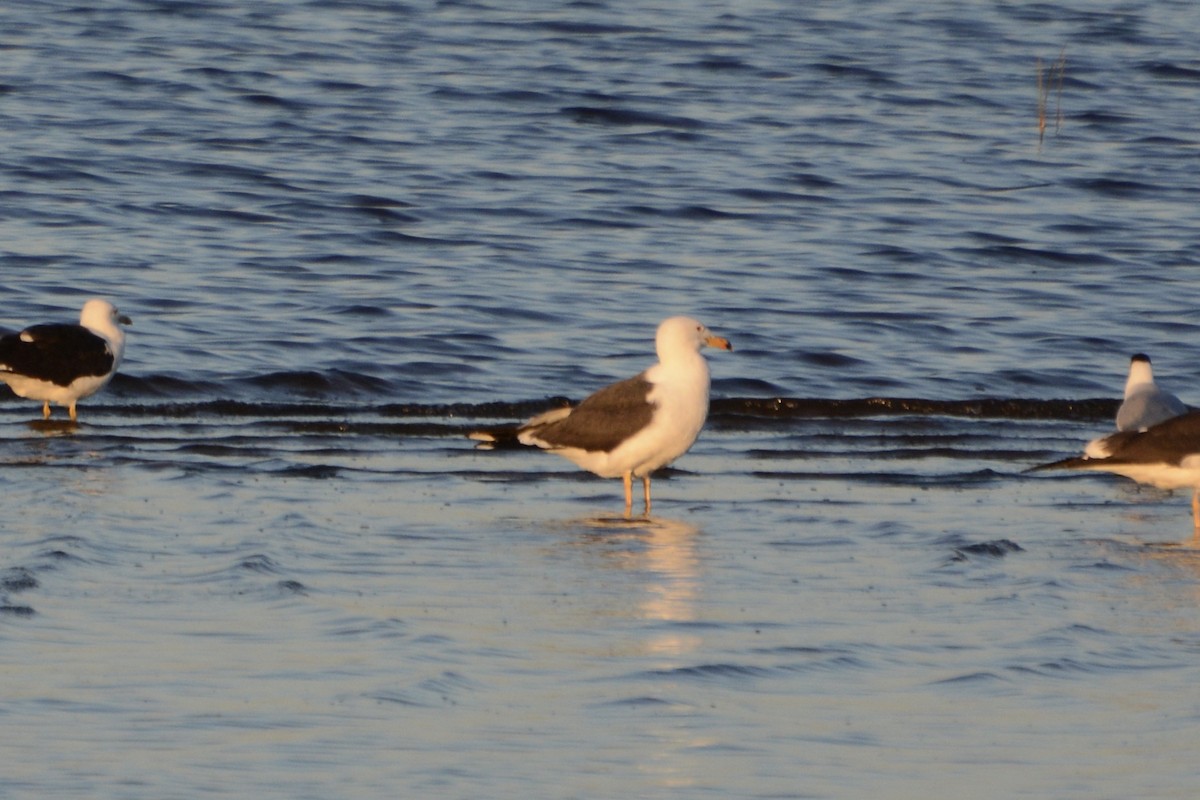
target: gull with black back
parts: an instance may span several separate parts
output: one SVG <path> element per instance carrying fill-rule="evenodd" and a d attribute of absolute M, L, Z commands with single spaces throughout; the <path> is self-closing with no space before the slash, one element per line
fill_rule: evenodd
<path fill-rule="evenodd" d="M 1120 431 L 1094 440 L 1088 444 L 1084 454 L 1033 467 L 1026 471 L 1062 469 L 1101 471 L 1122 475 L 1140 483 L 1168 490 L 1187 488 L 1193 489 L 1192 504 L 1195 542 L 1200 543 L 1200 411 L 1191 411 L 1143 429 Z"/>
<path fill-rule="evenodd" d="M 706 419 L 709 405 L 710 375 L 708 365 L 700 350 L 706 346 L 732 351 L 729 340 L 714 335 L 696 319 L 681 316 L 668 318 L 658 326 L 655 342 L 659 362 L 635 376 L 604 387 L 572 407 L 553 409 L 531 419 L 516 429 L 515 436 L 522 444 L 536 446 L 559 455 L 602 477 L 622 477 L 625 497 L 625 517 L 630 517 L 632 507 L 632 480 L 639 477 L 643 484 L 646 517 L 651 509 L 651 474 L 682 456 L 693 445 Z M 496 432 L 474 432 L 470 437 L 487 442 L 496 441 Z"/>
<path fill-rule="evenodd" d="M 43 402 L 43 419 L 49 419 L 51 402 L 67 408 L 71 421 L 77 421 L 76 403 L 80 399 L 93 395 L 109 383 L 122 361 L 126 335 L 120 326 L 133 324 L 130 318 L 120 313 L 112 303 L 102 299 L 90 299 L 83 305 L 79 323 L 50 323 L 33 325 L 19 332 L 0 336 L 0 377 L 18 396 Z"/>

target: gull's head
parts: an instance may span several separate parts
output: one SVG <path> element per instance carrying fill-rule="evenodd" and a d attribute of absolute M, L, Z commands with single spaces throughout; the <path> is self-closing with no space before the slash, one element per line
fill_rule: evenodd
<path fill-rule="evenodd" d="M 656 349 L 661 360 L 671 357 L 671 354 L 690 351 L 695 352 L 706 346 L 732 351 L 732 346 L 727 339 L 714 335 L 701 322 L 689 317 L 679 316 L 666 319 L 659 325 L 656 336 Z"/>
<path fill-rule="evenodd" d="M 113 304 L 104 299 L 90 299 L 83 306 L 80 318 L 81 325 L 107 341 L 117 363 L 121 362 L 125 340 L 125 334 L 120 325 L 131 325 L 132 321 L 129 317 L 121 314 Z"/>
<path fill-rule="evenodd" d="M 121 314 L 111 302 L 103 299 L 94 298 L 87 301 L 83 306 L 80 317 L 80 324 L 91 329 L 112 329 L 117 330 L 119 325 L 132 325 L 132 321 L 128 316 Z"/>
<path fill-rule="evenodd" d="M 1141 385 L 1155 383 L 1150 359 L 1146 354 L 1138 353 L 1131 357 L 1129 373 L 1125 390 L 1126 396 L 1137 387 Z"/>

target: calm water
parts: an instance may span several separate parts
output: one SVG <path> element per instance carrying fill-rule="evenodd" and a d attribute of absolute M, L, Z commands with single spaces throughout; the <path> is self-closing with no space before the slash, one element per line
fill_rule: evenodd
<path fill-rule="evenodd" d="M 1199 6 L 1186 2 L 961 5 L 941 2 L 795 3 L 113 2 L 15 4 L 0 7 L 1 326 L 74 317 L 86 296 L 107 295 L 134 318 L 124 370 L 107 392 L 81 404 L 78 430 L 37 423 L 37 404 L 0 396 L 0 471 L 6 510 L 0 554 L 1 797 L 267 797 L 971 797 L 1191 798 L 1200 715 L 1200 551 L 1191 547 L 1188 501 L 1109 477 L 1022 474 L 1109 428 L 1130 353 L 1149 352 L 1164 386 L 1200 404 L 1196 308 Z M 620 488 L 537 451 L 474 451 L 464 432 L 517 419 L 647 366 L 659 318 L 694 313 L 736 347 L 712 356 L 714 413 L 697 447 L 657 481 L 654 520 L 619 522 Z M 1062 56 L 1066 70 L 1049 95 L 1047 135 L 1039 142 L 1037 72 Z"/>

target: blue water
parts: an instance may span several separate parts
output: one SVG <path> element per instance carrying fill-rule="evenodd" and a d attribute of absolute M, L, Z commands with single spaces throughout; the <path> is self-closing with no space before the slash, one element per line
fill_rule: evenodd
<path fill-rule="evenodd" d="M 1162 385 L 1200 403 L 1196 310 L 1198 7 L 1188 2 L 962 4 L 897 0 L 862 3 L 366 2 L 257 3 L 112 0 L 92 6 L 53 2 L 0 7 L 0 327 L 74 318 L 87 296 L 106 295 L 134 318 L 123 370 L 106 392 L 81 403 L 79 429 L 40 424 L 37 404 L 0 395 L 0 473 L 7 507 L 0 561 L 0 756 L 10 797 L 932 797 L 1192 797 L 1200 670 L 1200 572 L 1185 500 L 1103 476 L 1024 476 L 1026 466 L 1065 455 L 1109 427 L 1131 353 L 1151 353 Z M 514 420 L 647 367 L 657 321 L 680 311 L 697 316 L 736 348 L 712 355 L 714 414 L 698 445 L 655 483 L 655 520 L 617 524 L 621 489 L 538 451 L 474 451 L 464 432 Z M 1038 134 L 1038 65 L 1043 69 L 1047 126 Z"/>

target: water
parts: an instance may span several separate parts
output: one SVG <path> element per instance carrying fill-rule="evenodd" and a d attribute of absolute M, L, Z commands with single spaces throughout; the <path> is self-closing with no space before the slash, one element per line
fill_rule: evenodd
<path fill-rule="evenodd" d="M 1180 2 L 1101 4 L 795 3 L 113 2 L 85 8 L 71 3 L 8 4 L 0 12 L 2 326 L 73 317 L 86 296 L 111 296 L 134 320 L 125 367 L 107 392 L 80 403 L 80 428 L 40 424 L 34 402 L 0 399 L 5 546 L 0 557 L 0 709 L 5 797 L 930 797 L 1192 797 L 1200 651 L 1200 558 L 1191 546 L 1187 500 L 1100 475 L 1024 475 L 1109 428 L 1131 353 L 1150 352 L 1164 386 L 1195 403 L 1196 109 L 1195 4 Z M 474 451 L 466 431 L 513 421 L 646 367 L 658 319 L 692 312 L 736 347 L 712 356 L 714 413 L 694 450 L 655 481 L 655 519 L 619 522 L 620 489 L 539 451 Z M 1067 65 L 1038 142 L 1036 66 Z"/>

